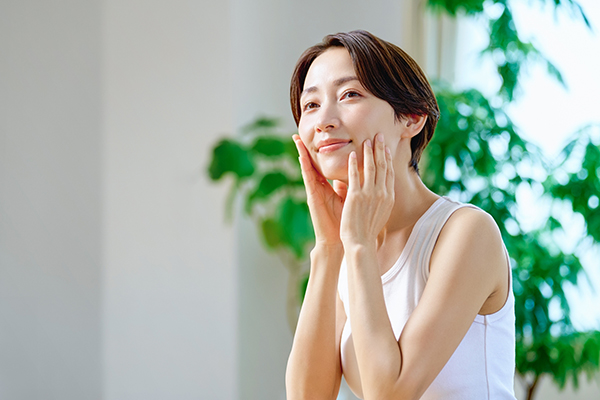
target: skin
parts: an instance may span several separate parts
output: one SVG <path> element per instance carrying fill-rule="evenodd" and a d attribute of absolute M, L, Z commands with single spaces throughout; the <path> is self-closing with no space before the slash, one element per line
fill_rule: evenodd
<path fill-rule="evenodd" d="M 399 339 L 395 338 L 385 307 L 381 277 L 399 257 L 416 222 L 439 197 L 428 189 L 408 165 L 411 156 L 410 139 L 421 131 L 426 121 L 425 116 L 411 115 L 396 120 L 391 106 L 364 89 L 358 80 L 348 53 L 344 48 L 332 48 L 316 58 L 308 71 L 301 100 L 302 112 L 299 124 L 299 134 L 293 137 L 297 146 L 317 243 L 311 253 L 311 273 L 286 372 L 287 399 L 336 399 L 341 378 L 340 339 L 346 317 L 337 289 L 340 264 L 345 254 L 348 269 L 349 299 L 354 345 L 365 399 L 418 399 L 439 373 L 463 338 L 477 314 L 491 314 L 501 309 L 509 294 L 509 269 L 498 229 L 492 218 L 480 210 L 465 208 L 455 211 L 442 230 L 431 257 L 429 278 L 421 300 L 406 324 Z"/>

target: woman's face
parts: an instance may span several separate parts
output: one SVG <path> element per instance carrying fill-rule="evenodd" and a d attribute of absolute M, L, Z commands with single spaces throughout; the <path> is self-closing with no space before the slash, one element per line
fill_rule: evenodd
<path fill-rule="evenodd" d="M 359 168 L 362 169 L 363 143 L 368 139 L 374 140 L 376 133 L 384 134 L 386 143 L 394 156 L 403 125 L 396 121 L 393 108 L 385 101 L 369 93 L 358 80 L 348 51 L 344 48 L 335 47 L 326 51 L 314 60 L 308 71 L 300 101 L 302 112 L 298 127 L 300 137 L 311 155 L 316 168 L 328 179 L 347 181 L 347 162 L 350 152 L 355 151 L 357 155 Z"/>

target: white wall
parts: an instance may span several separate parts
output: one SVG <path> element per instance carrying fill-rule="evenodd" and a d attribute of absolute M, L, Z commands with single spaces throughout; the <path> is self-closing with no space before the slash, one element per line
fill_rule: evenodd
<path fill-rule="evenodd" d="M 103 224 L 104 256 L 104 340 L 105 400 L 154 399 L 236 399 L 236 286 L 232 227 L 223 224 L 225 188 L 209 184 L 206 172 L 210 147 L 222 132 L 232 132 L 229 7 L 227 2 L 106 0 L 103 19 L 104 129 L 103 199 L 105 206 Z"/>
<path fill-rule="evenodd" d="M 232 228 L 224 226 L 222 201 L 226 189 L 209 184 L 206 174 L 209 147 L 221 132 L 232 131 L 229 9 L 227 3 L 124 1 L 4 1 L 0 3 L 0 399 L 95 399 L 236 398 L 236 288 Z"/>
<path fill-rule="evenodd" d="M 101 328 L 102 206 L 101 171 L 101 1 L 63 1 L 59 7 L 49 2 L 31 2 L 5 0 L 0 3 L 0 399 L 98 399 L 102 397 Z"/>

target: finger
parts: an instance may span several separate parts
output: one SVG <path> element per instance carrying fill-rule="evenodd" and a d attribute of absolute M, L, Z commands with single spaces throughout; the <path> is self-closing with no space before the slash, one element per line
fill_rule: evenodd
<path fill-rule="evenodd" d="M 348 186 L 347 184 L 341 181 L 339 181 L 335 180 L 334 182 L 333 180 L 333 188 L 337 195 L 343 200 L 345 200 L 347 194 Z"/>
<path fill-rule="evenodd" d="M 360 188 L 360 182 L 358 169 L 356 153 L 352 151 L 349 156 L 348 165 L 348 191 L 359 190 Z"/>
<path fill-rule="evenodd" d="M 392 161 L 391 150 L 386 145 L 385 150 L 385 154 L 387 167 L 385 183 L 386 190 L 388 194 L 394 194 L 395 177 L 395 173 Z"/>
<path fill-rule="evenodd" d="M 385 151 L 384 136 L 382 133 L 377 133 L 375 140 L 375 144 L 374 155 L 376 165 L 376 169 L 375 186 L 383 189 L 386 185 L 386 171 L 387 167 Z"/>
<path fill-rule="evenodd" d="M 368 190 L 375 186 L 376 170 L 374 158 L 373 153 L 373 146 L 371 140 L 367 139 L 363 145 L 363 166 L 364 182 L 363 187 Z"/>
<path fill-rule="evenodd" d="M 320 181 L 315 173 L 314 168 L 311 160 L 307 150 L 302 141 L 298 135 L 294 135 L 293 139 L 299 154 L 299 160 L 303 179 L 306 184 L 310 184 L 316 181 Z"/>
<path fill-rule="evenodd" d="M 306 147 L 299 136 L 300 135 L 293 135 L 293 138 L 300 155 L 299 158 L 302 176 L 305 183 L 311 190 L 315 190 L 317 185 L 326 186 L 331 188 L 331 186 L 327 180 L 315 167 L 308 151 Z"/>
<path fill-rule="evenodd" d="M 298 152 L 300 157 L 309 157 L 308 151 L 306 148 L 299 135 L 293 135 L 292 137 L 296 146 Z"/>
<path fill-rule="evenodd" d="M 314 168 L 312 164 L 312 160 L 304 144 L 298 135 L 294 135 L 293 138 L 297 149 L 299 154 L 299 158 L 303 172 L 310 172 L 310 170 Z"/>
<path fill-rule="evenodd" d="M 302 172 L 304 176 L 304 173 L 308 171 L 307 170 L 307 159 L 308 155 L 305 147 L 303 143 L 298 135 L 293 135 L 293 139 L 297 149 L 299 156 L 299 160 Z"/>

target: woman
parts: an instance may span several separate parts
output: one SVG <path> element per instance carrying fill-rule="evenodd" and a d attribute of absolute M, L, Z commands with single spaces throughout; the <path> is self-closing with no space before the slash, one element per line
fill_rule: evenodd
<path fill-rule="evenodd" d="M 514 315 L 509 262 L 498 228 L 492 218 L 482 210 L 435 195 L 421 182 L 417 163 L 435 128 L 440 113 L 433 93 L 420 67 L 403 50 L 362 30 L 326 36 L 323 42 L 308 49 L 299 59 L 291 82 L 291 103 L 299 134 L 293 137 L 298 149 L 317 243 L 311 253 L 311 273 L 286 372 L 287 399 L 336 399 L 342 375 L 356 395 L 365 399 L 513 399 L 514 353 Z"/>

